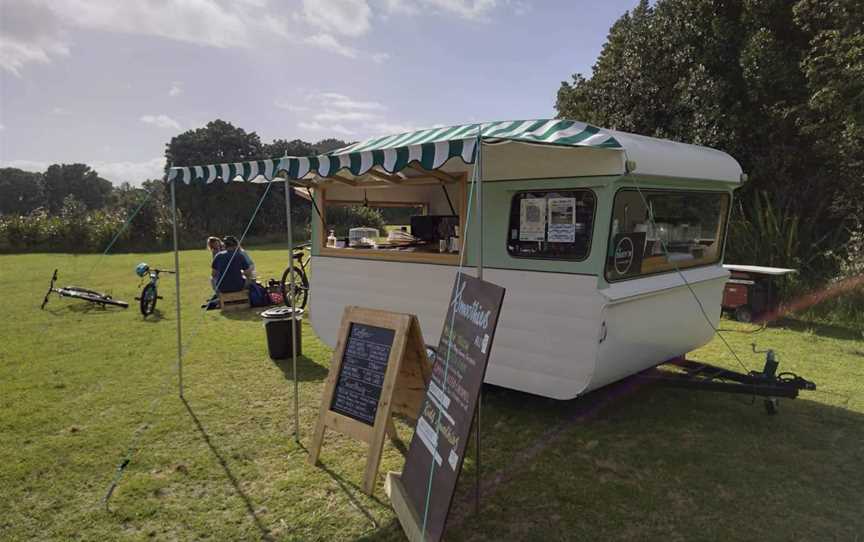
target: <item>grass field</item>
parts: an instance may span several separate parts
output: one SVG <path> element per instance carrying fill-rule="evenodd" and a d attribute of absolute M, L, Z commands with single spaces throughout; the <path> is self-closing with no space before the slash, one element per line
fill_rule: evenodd
<path fill-rule="evenodd" d="M 380 485 L 373 499 L 360 492 L 365 446 L 329 433 L 318 469 L 305 460 L 331 352 L 306 328 L 300 366 L 301 444 L 293 443 L 291 370 L 269 361 L 261 321 L 254 312 L 230 316 L 198 309 L 208 292 L 208 254 L 203 250 L 182 252 L 186 403 L 177 398 L 174 286 L 171 275 L 162 280 L 158 317 L 143 322 L 135 306 L 125 311 L 93 309 L 74 301 L 53 298 L 44 312 L 38 309 L 52 270 L 60 268 L 60 282 L 113 291 L 114 296 L 131 302 L 139 289 L 133 266 L 142 259 L 157 267 L 171 267 L 171 254 L 94 256 L 30 255 L 0 257 L 0 290 L 4 309 L 0 349 L 0 540 L 260 540 L 399 540 L 403 537 Z M 725 334 L 749 368 L 761 368 L 762 356 L 750 353 L 750 342 L 777 350 L 782 368 L 816 381 L 820 389 L 781 403 L 781 414 L 770 417 L 748 397 L 694 392 L 627 383 L 566 403 L 490 388 L 484 399 L 482 514 L 473 516 L 472 484 L 476 467 L 469 453 L 454 505 L 447 540 L 864 540 L 864 342 L 860 331 L 786 321 L 758 334 Z M 281 275 L 286 253 L 271 247 L 251 250 L 262 278 Z M 721 343 L 716 340 L 691 356 L 737 368 Z M 106 510 L 101 500 L 136 434 L 132 458 Z M 380 472 L 401 469 L 402 455 L 388 443 Z M 722 327 L 743 330 L 748 327 L 725 321 Z M 399 432 L 407 442 L 411 431 L 403 424 Z"/>

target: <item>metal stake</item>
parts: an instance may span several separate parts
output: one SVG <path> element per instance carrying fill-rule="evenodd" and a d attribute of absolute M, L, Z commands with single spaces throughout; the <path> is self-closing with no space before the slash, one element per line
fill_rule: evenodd
<path fill-rule="evenodd" d="M 484 238 L 483 215 L 482 192 L 482 123 L 478 129 L 477 152 L 477 159 L 475 167 L 477 168 L 476 183 L 477 181 L 477 220 L 479 228 L 479 245 L 477 265 L 477 278 L 483 281 L 483 244 Z M 476 447 L 475 513 L 479 515 L 480 509 L 481 477 L 481 417 L 483 390 L 483 382 L 481 382 L 478 397 L 476 409 L 476 431 L 475 435 Z"/>
<path fill-rule="evenodd" d="M 285 189 L 286 213 L 289 256 L 289 285 L 288 292 L 291 296 L 291 305 L 292 310 L 291 314 L 292 352 L 292 372 L 294 383 L 294 432 L 295 442 L 300 443 L 299 426 L 299 389 L 297 377 L 297 323 L 295 311 L 295 279 L 293 251 L 293 231 L 291 207 L 291 192 L 290 181 L 287 177 L 284 179 Z"/>
<path fill-rule="evenodd" d="M 182 353 L 181 312 L 180 287 L 180 271 L 178 245 L 178 227 L 176 203 L 175 185 L 176 179 L 171 179 L 170 186 L 173 229 L 173 239 L 175 279 L 176 307 L 177 354 L 178 387 L 180 399 L 184 397 Z"/>

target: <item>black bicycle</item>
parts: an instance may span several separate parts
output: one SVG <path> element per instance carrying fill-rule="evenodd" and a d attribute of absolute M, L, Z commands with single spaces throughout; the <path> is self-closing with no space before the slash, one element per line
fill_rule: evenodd
<path fill-rule="evenodd" d="M 158 299 L 163 299 L 158 294 L 158 289 L 159 273 L 166 273 L 172 274 L 176 272 L 169 270 L 152 269 L 145 263 L 140 263 L 136 268 L 136 274 L 143 279 L 145 276 L 149 276 L 149 281 L 143 288 L 139 297 L 134 298 L 140 302 L 140 312 L 145 318 L 154 312 Z"/>
<path fill-rule="evenodd" d="M 305 309 L 308 301 L 309 291 L 310 286 L 307 273 L 307 267 L 309 260 L 309 256 L 307 250 L 312 243 L 305 243 L 300 245 L 295 246 L 292 256 L 297 265 L 294 266 L 294 283 L 293 288 L 290 282 L 290 267 L 286 268 L 282 275 L 281 284 L 281 291 L 285 305 L 289 307 L 295 307 L 299 309 Z"/>
<path fill-rule="evenodd" d="M 128 303 L 124 301 L 114 299 L 108 294 L 74 286 L 68 286 L 60 288 L 54 288 L 58 277 L 58 270 L 55 269 L 48 288 L 40 308 L 44 309 L 49 300 L 50 293 L 55 293 L 62 297 L 67 297 L 77 299 L 99 305 L 103 308 L 109 305 L 124 308 L 128 308 Z"/>

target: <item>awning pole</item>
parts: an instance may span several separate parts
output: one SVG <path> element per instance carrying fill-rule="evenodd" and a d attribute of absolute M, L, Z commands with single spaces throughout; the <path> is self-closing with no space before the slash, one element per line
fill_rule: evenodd
<path fill-rule="evenodd" d="M 176 309 L 177 352 L 178 389 L 180 398 L 183 399 L 184 395 L 182 355 L 181 311 L 180 288 L 180 273 L 178 243 L 178 226 L 175 187 L 175 181 L 173 178 L 170 182 L 171 201 L 173 230 L 173 238 L 175 281 Z"/>
<path fill-rule="evenodd" d="M 477 170 L 475 178 L 477 182 L 477 210 L 476 214 L 479 228 L 479 246 L 477 264 L 477 278 L 483 281 L 483 251 L 484 241 L 482 184 L 482 125 L 478 130 L 477 149 L 477 158 L 475 166 Z M 483 394 L 483 384 L 481 381 L 478 396 L 476 412 L 476 430 L 475 434 L 476 444 L 476 465 L 475 496 L 475 513 L 479 515 L 480 509 L 481 477 L 481 414 Z"/>
<path fill-rule="evenodd" d="M 297 377 L 297 322 L 294 310 L 295 298 L 295 279 L 293 249 L 293 231 L 291 205 L 291 192 L 290 181 L 287 177 L 284 179 L 285 189 L 286 213 L 289 256 L 289 287 L 287 291 L 291 297 L 290 306 L 292 310 L 291 314 L 292 354 L 292 372 L 294 383 L 294 434 L 295 442 L 300 443 L 299 426 L 299 389 Z"/>

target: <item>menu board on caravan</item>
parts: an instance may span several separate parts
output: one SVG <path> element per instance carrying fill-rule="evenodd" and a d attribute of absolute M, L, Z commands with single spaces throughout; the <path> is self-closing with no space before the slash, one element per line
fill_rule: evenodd
<path fill-rule="evenodd" d="M 454 286 L 431 377 L 401 478 L 405 500 L 412 509 L 423 539 L 437 542 L 442 536 L 467 445 L 479 393 L 485 374 L 505 290 L 499 286 L 459 273 Z"/>

